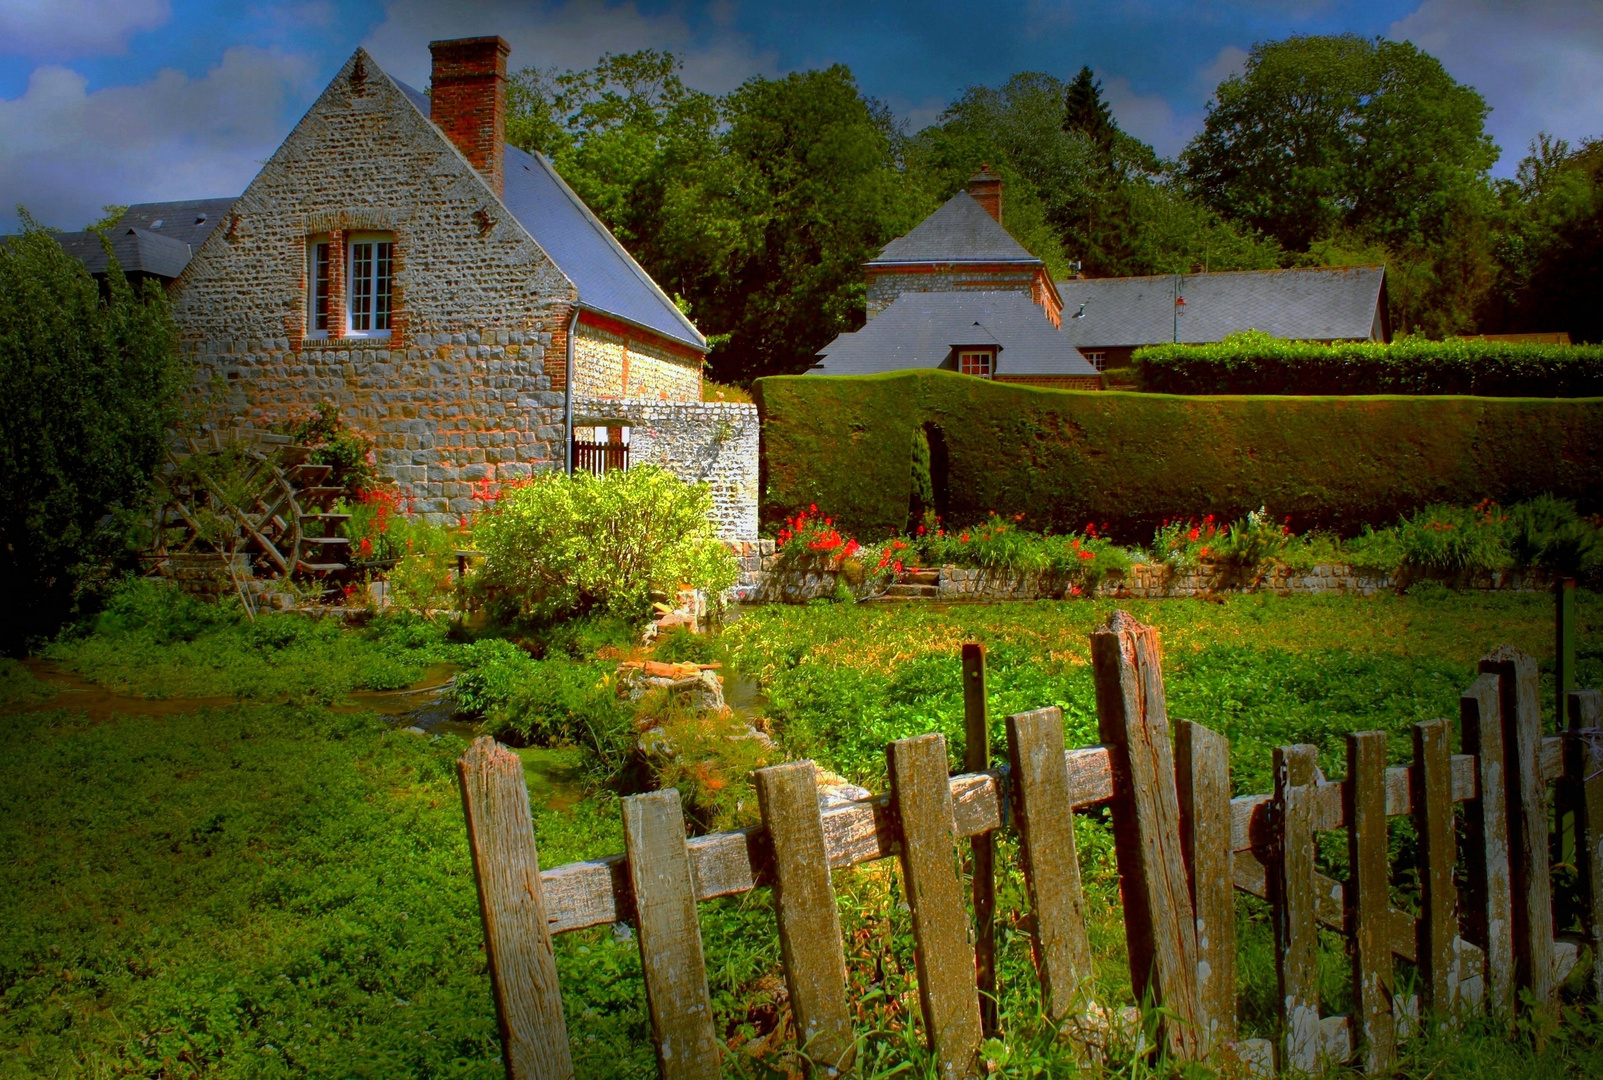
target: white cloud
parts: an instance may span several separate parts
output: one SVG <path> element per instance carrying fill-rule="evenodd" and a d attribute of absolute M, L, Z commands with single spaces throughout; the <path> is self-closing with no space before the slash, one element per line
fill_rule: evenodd
<path fill-rule="evenodd" d="M 235 46 L 204 76 L 194 78 L 167 68 L 145 83 L 87 91 L 87 79 L 70 69 L 48 65 L 34 69 L 22 97 L 0 101 L 0 230 L 13 226 L 12 209 L 22 203 L 41 222 L 74 229 L 95 218 L 104 204 L 234 195 L 241 192 L 284 137 L 282 114 L 287 101 L 305 92 L 312 65 L 304 56 Z"/>
<path fill-rule="evenodd" d="M 1170 101 L 1162 95 L 1143 95 L 1136 92 L 1127 78 L 1120 76 L 1102 76 L 1103 95 L 1119 127 L 1131 135 L 1153 146 L 1160 156 L 1171 157 L 1177 155 L 1200 125 L 1196 117 L 1184 117 L 1177 115 Z"/>
<path fill-rule="evenodd" d="M 625 53 L 650 48 L 675 52 L 685 61 L 682 76 L 688 86 L 716 93 L 730 90 L 752 75 L 778 73 L 774 52 L 757 50 L 747 37 L 732 28 L 734 4 L 725 2 L 713 6 L 711 28 L 700 34 L 674 8 L 655 15 L 643 12 L 632 2 L 608 3 L 603 0 L 579 0 L 564 4 L 507 0 L 472 0 L 444 5 L 427 0 L 394 0 L 386 5 L 386 19 L 371 32 L 364 44 L 385 70 L 420 89 L 428 83 L 430 62 L 427 43 L 432 40 L 493 34 L 505 38 L 511 46 L 509 69 L 529 67 L 587 68 L 605 53 Z"/>
<path fill-rule="evenodd" d="M 38 59 L 60 59 L 125 52 L 130 36 L 164 25 L 171 16 L 169 0 L 0 0 L 0 52 L 23 55 Z"/>
<path fill-rule="evenodd" d="M 1209 63 L 1198 70 L 1196 80 L 1198 87 L 1211 97 L 1217 87 L 1232 76 L 1243 74 L 1249 54 L 1247 50 L 1233 45 L 1227 45 L 1221 49 Z"/>
<path fill-rule="evenodd" d="M 1440 59 L 1456 80 L 1475 86 L 1493 109 L 1486 125 L 1504 152 L 1496 173 L 1510 176 L 1530 140 L 1542 129 L 1575 142 L 1586 136 L 1603 137 L 1603 5 L 1593 0 L 1551 0 L 1538 4 L 1515 3 L 1510 0 L 1425 0 L 1415 12 L 1390 26 L 1390 38 L 1409 41 Z"/>

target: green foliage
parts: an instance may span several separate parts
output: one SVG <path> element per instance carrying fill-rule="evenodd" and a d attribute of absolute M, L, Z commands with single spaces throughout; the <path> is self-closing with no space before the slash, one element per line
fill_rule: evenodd
<path fill-rule="evenodd" d="M 1147 346 L 1132 355 L 1143 390 L 1164 393 L 1201 394 L 1460 394 L 1513 397 L 1603 397 L 1603 346 L 1565 346 L 1454 339 L 1433 342 L 1417 336 L 1401 337 L 1391 343 L 1365 342 L 1319 343 L 1281 339 L 1257 330 L 1233 334 L 1217 344 Z"/>
<path fill-rule="evenodd" d="M 324 486 L 344 487 L 347 498 L 357 499 L 364 490 L 372 488 L 377 479 L 374 445 L 371 439 L 348 425 L 333 402 L 325 400 L 317 404 L 308 416 L 273 426 L 274 430 L 288 435 L 298 444 L 312 447 L 313 453 L 308 461 L 313 464 L 326 464 L 332 467 Z"/>
<path fill-rule="evenodd" d="M 112 259 L 103 290 L 78 261 L 64 252 L 51 233 L 24 215 L 24 233 L 0 242 L 0 608 L 7 613 L 0 631 L 0 652 L 16 652 L 27 638 L 54 631 L 71 612 L 83 583 L 98 579 L 106 565 L 126 564 L 147 507 L 151 478 L 164 450 L 165 431 L 178 420 L 179 397 L 188 380 L 164 294 L 154 282 L 136 292 Z"/>
<path fill-rule="evenodd" d="M 1063 582 L 1072 596 L 1093 590 L 1110 571 L 1123 573 L 1132 563 L 1128 553 L 1101 535 L 1095 523 L 1088 523 L 1084 532 L 1059 535 L 1037 533 L 1021 528 L 1022 512 L 1009 521 L 993 513 L 971 529 L 921 528 L 911 539 L 912 549 L 905 558 L 921 565 L 949 565 L 982 569 L 1009 575 L 1036 574 Z"/>
<path fill-rule="evenodd" d="M 754 388 L 764 424 L 765 520 L 775 521 L 813 503 L 828 508 L 839 528 L 868 540 L 891 536 L 903 528 L 910 495 L 912 431 L 928 421 L 938 424 L 947 438 L 951 498 L 946 531 L 982 523 L 993 510 L 1031 530 L 1068 531 L 1096 521 L 1117 542 L 1145 542 L 1165 519 L 1211 515 L 1228 522 L 1266 505 L 1300 532 L 1325 527 L 1352 536 L 1365 524 L 1385 525 L 1429 503 L 1472 505 L 1487 497 L 1508 504 L 1546 493 L 1573 500 L 1587 515 L 1603 509 L 1603 449 L 1595 434 L 1603 420 L 1603 400 L 1427 397 L 1186 397 L 1112 392 L 1080 393 L 1003 384 L 945 372 L 921 371 L 878 376 L 762 379 Z"/>
<path fill-rule="evenodd" d="M 478 581 L 523 616 L 549 621 L 593 611 L 624 617 L 644 616 L 654 594 L 670 596 L 681 583 L 716 593 L 735 583 L 736 563 L 710 520 L 712 501 L 707 485 L 691 485 L 652 465 L 608 472 L 604 476 L 544 474 L 507 492 L 475 522 L 475 541 L 485 557 Z"/>
<path fill-rule="evenodd" d="M 89 633 L 65 636 L 44 652 L 68 671 L 119 692 L 151 698 L 236 698 L 303 703 L 338 701 L 354 690 L 398 689 L 420 681 L 426 666 L 448 660 L 454 648 L 444 641 L 444 629 L 402 615 L 375 620 L 363 633 L 347 633 L 336 619 L 316 619 L 298 614 L 263 613 L 252 623 L 238 604 L 201 602 L 163 581 L 129 578 L 114 588 Z"/>

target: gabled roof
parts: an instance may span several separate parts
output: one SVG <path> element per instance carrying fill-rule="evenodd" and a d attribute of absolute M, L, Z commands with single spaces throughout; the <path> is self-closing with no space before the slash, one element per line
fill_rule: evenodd
<path fill-rule="evenodd" d="M 955 366 L 954 350 L 963 346 L 998 345 L 995 374 L 1003 377 L 1012 375 L 1097 376 L 1096 369 L 1077 351 L 1064 333 L 1046 318 L 1041 307 L 1022 292 L 950 292 L 905 293 L 859 331 L 840 335 L 820 352 L 821 362 L 810 373 L 834 375 L 871 374 L 907 369 Z"/>
<path fill-rule="evenodd" d="M 1055 283 L 1064 302 L 1062 325 L 1070 340 L 1080 348 L 1136 346 L 1173 342 L 1176 335 L 1176 286 L 1185 301 L 1178 319 L 1178 338 L 1185 343 L 1214 343 L 1238 331 L 1257 330 L 1284 338 L 1303 340 L 1384 340 L 1387 335 L 1383 266 L 1366 266 L 1157 276 L 1069 280 Z"/>
<path fill-rule="evenodd" d="M 171 279 L 180 275 L 195 251 L 233 205 L 235 198 L 223 198 L 137 204 L 131 205 L 108 232 L 113 253 L 125 274 L 144 273 Z M 66 251 L 81 260 L 92 274 L 104 273 L 108 266 L 105 251 L 98 236 L 91 232 L 58 233 L 58 239 Z"/>
<path fill-rule="evenodd" d="M 703 353 L 709 350 L 705 338 L 563 180 L 543 155 L 530 154 L 510 145 L 505 146 L 503 204 L 578 290 L 580 306 L 648 329 Z M 430 116 L 430 100 L 426 95 L 404 83 L 393 80 L 425 117 Z"/>
<path fill-rule="evenodd" d="M 1039 266 L 1044 264 L 1020 244 L 966 192 L 959 192 L 911 231 L 888 244 L 867 266 L 940 262 L 1012 262 Z"/>

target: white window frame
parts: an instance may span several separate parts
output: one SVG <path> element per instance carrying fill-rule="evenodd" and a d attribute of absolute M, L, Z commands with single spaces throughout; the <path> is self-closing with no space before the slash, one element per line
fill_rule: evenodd
<path fill-rule="evenodd" d="M 390 337 L 394 314 L 394 236 L 388 233 L 353 233 L 347 237 L 345 256 L 346 278 L 346 291 L 345 337 L 386 340 Z M 373 270 L 367 279 L 369 286 L 360 298 L 356 292 L 359 282 L 356 269 L 358 249 L 368 245 L 373 245 Z M 389 275 L 383 279 L 385 286 L 381 294 L 379 286 L 379 244 L 389 245 L 388 262 Z M 382 321 L 386 324 L 381 328 L 370 325 L 366 328 L 358 328 L 357 323 L 363 314 L 368 315 L 370 324 Z M 366 313 L 359 311 L 358 299 L 364 299 L 371 305 Z M 384 301 L 381 314 L 379 300 L 381 295 Z"/>
<path fill-rule="evenodd" d="M 1082 350 L 1082 354 L 1092 365 L 1098 372 L 1104 371 L 1106 365 L 1107 355 L 1105 350 L 1092 350 L 1088 351 Z"/>
<path fill-rule="evenodd" d="M 958 349 L 958 372 L 976 377 L 989 379 L 993 377 L 995 364 L 995 350 L 989 349 Z M 984 363 L 974 365 L 978 367 L 983 367 L 983 371 L 971 371 L 966 369 L 965 362 L 968 358 L 977 358 Z"/>
<path fill-rule="evenodd" d="M 337 255 L 333 252 L 330 238 L 326 234 L 310 236 L 307 242 L 307 280 L 308 284 L 306 329 L 305 337 L 309 339 L 325 339 L 329 337 L 330 312 L 332 296 L 332 269 Z M 317 252 L 320 245 L 329 249 L 327 258 L 328 286 L 324 297 L 323 328 L 317 328 L 318 304 Z"/>

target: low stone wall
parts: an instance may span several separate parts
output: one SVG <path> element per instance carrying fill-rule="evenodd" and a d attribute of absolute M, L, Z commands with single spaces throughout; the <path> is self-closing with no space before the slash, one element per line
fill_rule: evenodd
<path fill-rule="evenodd" d="M 690 483 L 708 482 L 714 500 L 714 516 L 721 539 L 737 543 L 758 541 L 759 465 L 759 424 L 756 406 L 746 402 L 686 402 L 576 398 L 573 407 L 573 426 L 626 426 L 630 428 L 630 464 L 658 464 Z"/>

